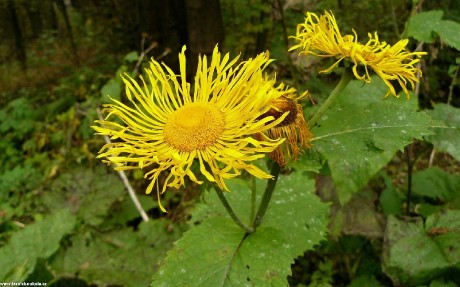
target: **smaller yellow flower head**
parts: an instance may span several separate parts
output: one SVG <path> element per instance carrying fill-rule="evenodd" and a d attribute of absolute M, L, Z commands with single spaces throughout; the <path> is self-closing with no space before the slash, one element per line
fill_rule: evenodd
<path fill-rule="evenodd" d="M 408 43 L 408 39 L 402 39 L 392 46 L 384 42 L 380 42 L 377 33 L 372 34 L 368 33 L 369 41 L 365 44 L 358 43 L 356 32 L 353 29 L 353 35 L 346 35 L 342 36 L 334 16 L 332 13 L 326 12 L 319 17 L 316 14 L 308 12 L 304 23 L 297 26 L 297 31 L 296 36 L 291 37 L 300 42 L 289 50 L 301 49 L 302 53 L 314 55 L 320 57 L 335 57 L 339 59 L 330 67 L 320 72 L 329 72 L 339 64 L 343 59 L 347 59 L 353 63 L 353 72 L 356 78 L 365 82 L 369 83 L 371 79 L 368 69 L 369 66 L 385 83 L 388 86 L 389 90 L 385 96 L 391 95 L 397 96 L 395 89 L 392 82 L 397 81 L 408 98 L 410 96 L 407 87 L 408 81 L 414 90 L 414 84 L 419 81 L 417 74 L 422 72 L 414 66 L 422 55 L 426 55 L 426 52 L 409 52 L 405 49 Z M 361 75 L 358 69 L 360 65 L 364 67 L 364 71 Z"/>
<path fill-rule="evenodd" d="M 275 80 L 266 78 L 263 74 L 263 70 L 271 61 L 267 53 L 263 53 L 252 59 L 238 63 L 238 58 L 230 60 L 228 53 L 222 57 L 216 45 L 209 63 L 206 56 L 200 57 L 193 86 L 186 79 L 186 67 L 185 46 L 179 56 L 180 74 L 176 75 L 169 67 L 152 60 L 149 68 L 145 70 L 147 78 L 140 76 L 141 84 L 127 75 L 123 80 L 126 85 L 127 104 L 114 100 L 112 104 L 106 105 L 105 110 L 108 114 L 105 120 L 95 121 L 98 125 L 93 127 L 99 134 L 109 136 L 114 142 L 104 145 L 98 157 L 105 158 L 105 162 L 114 164 L 116 170 L 125 170 L 137 168 L 148 168 L 146 175 L 151 181 L 146 190 L 149 194 L 160 179 L 160 174 L 165 173 L 166 177 L 162 182 L 161 194 L 169 187 L 178 188 L 185 184 L 185 177 L 201 185 L 203 178 L 215 183 L 222 189 L 227 189 L 224 180 L 239 175 L 243 169 L 260 179 L 272 177 L 251 163 L 276 149 L 285 140 L 281 138 L 256 140 L 255 135 L 274 127 L 284 120 L 288 112 L 276 118 L 265 114 L 270 108 L 270 103 L 283 95 L 282 91 L 274 88 Z M 196 160 L 199 165 L 199 175 L 192 171 L 192 165 Z M 111 117 L 117 117 L 123 124 L 113 121 Z M 161 191 L 157 188 L 158 198 Z"/>
<path fill-rule="evenodd" d="M 284 139 L 286 140 L 272 152 L 270 153 L 270 157 L 281 166 L 286 165 L 286 159 L 296 160 L 301 151 L 301 148 L 307 148 L 311 147 L 311 143 L 312 135 L 309 130 L 303 115 L 303 111 L 302 107 L 299 103 L 300 100 L 308 97 L 308 91 L 299 96 L 296 95 L 296 90 L 293 88 L 286 87 L 282 84 L 276 88 L 284 95 L 272 101 L 270 108 L 263 116 L 271 116 L 275 119 L 282 117 L 287 111 L 288 113 L 284 120 L 274 127 L 263 132 L 259 137 L 262 138 L 267 137 L 270 139 Z"/>

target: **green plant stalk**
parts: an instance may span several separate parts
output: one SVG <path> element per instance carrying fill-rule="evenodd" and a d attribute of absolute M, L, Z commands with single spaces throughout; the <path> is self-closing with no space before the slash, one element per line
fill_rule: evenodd
<path fill-rule="evenodd" d="M 262 222 L 267 209 L 272 197 L 277 181 L 280 171 L 280 166 L 275 162 L 274 161 L 270 172 L 273 177 L 274 178 L 268 181 L 268 182 L 256 215 L 252 224 L 252 228 L 255 230 Z"/>
<path fill-rule="evenodd" d="M 410 147 L 405 147 L 406 158 L 408 169 L 407 184 L 407 188 L 406 207 L 406 215 L 409 216 L 410 214 L 410 209 L 412 193 L 412 178 L 413 166 L 414 162 L 411 161 L 411 153 L 412 149 L 410 148 L 413 146 L 408 146 Z"/>
<path fill-rule="evenodd" d="M 215 186 L 214 187 L 214 188 L 218 196 L 221 201 L 227 212 L 235 223 L 243 229 L 249 234 L 253 233 L 255 229 L 244 224 L 238 217 L 226 199 L 226 198 L 221 189 Z"/>
<path fill-rule="evenodd" d="M 448 97 L 447 104 L 450 105 L 452 99 L 454 84 L 455 86 L 456 79 L 458 75 L 460 68 L 460 62 L 457 66 L 456 70 L 452 79 L 452 80 L 451 84 L 449 88 L 449 92 Z"/>
<path fill-rule="evenodd" d="M 312 118 L 309 120 L 308 125 L 311 128 L 315 126 L 317 122 L 321 117 L 328 109 L 338 96 L 346 87 L 352 78 L 352 73 L 348 68 L 344 68 L 344 72 L 342 73 L 342 77 L 337 85 L 326 100 L 319 108 Z"/>
<path fill-rule="evenodd" d="M 250 217 L 250 222 L 253 222 L 255 214 L 256 204 L 256 181 L 255 176 L 252 176 L 251 194 L 251 211 L 249 219 Z"/>

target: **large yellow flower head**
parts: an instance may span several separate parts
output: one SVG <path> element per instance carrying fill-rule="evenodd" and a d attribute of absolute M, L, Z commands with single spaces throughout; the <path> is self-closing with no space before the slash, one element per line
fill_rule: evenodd
<path fill-rule="evenodd" d="M 104 120 L 96 121 L 99 125 L 93 127 L 99 134 L 109 136 L 116 141 L 103 146 L 98 157 L 105 157 L 105 162 L 114 163 L 116 170 L 124 170 L 149 167 L 146 175 L 151 181 L 147 188 L 147 193 L 151 192 L 156 182 L 158 197 L 160 193 L 158 182 L 160 174 L 165 171 L 169 171 L 161 189 L 161 194 L 169 187 L 179 188 L 183 184 L 186 176 L 194 182 L 201 184 L 203 177 L 216 184 L 222 189 L 227 189 L 224 180 L 239 175 L 243 169 L 258 178 L 270 178 L 270 175 L 250 163 L 273 151 L 284 139 L 255 139 L 255 134 L 261 133 L 279 124 L 288 113 L 275 119 L 271 116 L 261 116 L 270 109 L 269 103 L 282 96 L 282 92 L 274 88 L 275 80 L 267 79 L 263 74 L 263 70 L 271 61 L 267 53 L 263 53 L 252 59 L 239 63 L 237 58 L 230 61 L 228 53 L 222 58 L 216 46 L 209 64 L 206 56 L 200 57 L 193 86 L 186 80 L 186 69 L 185 46 L 179 55 L 180 71 L 179 76 L 165 65 L 152 60 L 149 69 L 145 69 L 146 77 L 140 77 L 142 84 L 127 76 L 123 79 L 126 86 L 126 93 L 129 103 L 125 104 L 119 101 L 105 106 L 109 116 Z M 196 158 L 201 176 L 194 173 L 191 167 Z M 113 116 L 121 120 L 123 124 L 108 119 Z"/>
<path fill-rule="evenodd" d="M 286 159 L 296 160 L 302 149 L 311 147 L 311 143 L 312 135 L 309 130 L 303 115 L 303 109 L 299 102 L 299 101 L 308 97 L 308 91 L 299 96 L 296 93 L 296 89 L 287 87 L 282 84 L 276 88 L 283 93 L 283 96 L 276 99 L 270 104 L 270 109 L 262 116 L 272 116 L 276 119 L 282 116 L 287 112 L 289 112 L 282 122 L 274 127 L 263 132 L 263 135 L 259 135 L 261 139 L 265 136 L 271 139 L 279 139 L 283 138 L 286 140 L 268 155 L 281 166 L 286 165 Z"/>
<path fill-rule="evenodd" d="M 397 96 L 395 89 L 392 82 L 398 82 L 407 97 L 410 97 L 406 86 L 409 81 L 412 89 L 414 89 L 414 83 L 418 82 L 417 74 L 422 72 L 414 66 L 425 52 L 409 52 L 405 49 L 408 43 L 408 39 L 402 39 L 392 46 L 384 42 L 380 42 L 377 33 L 372 34 L 368 33 L 369 41 L 365 44 L 358 43 L 356 32 L 353 29 L 353 35 L 348 35 L 342 36 L 335 19 L 332 13 L 327 12 L 319 17 L 316 14 L 308 12 L 304 23 L 297 26 L 297 31 L 296 36 L 291 37 L 300 42 L 289 50 L 301 49 L 303 53 L 310 54 L 321 57 L 337 57 L 338 59 L 332 66 L 322 72 L 329 72 L 334 68 L 344 59 L 350 60 L 353 64 L 353 72 L 356 78 L 365 82 L 369 83 L 371 79 L 368 69 L 369 66 L 385 83 L 388 86 L 389 90 L 385 96 L 392 95 Z M 363 66 L 364 70 L 361 74 L 358 70 L 358 66 Z"/>

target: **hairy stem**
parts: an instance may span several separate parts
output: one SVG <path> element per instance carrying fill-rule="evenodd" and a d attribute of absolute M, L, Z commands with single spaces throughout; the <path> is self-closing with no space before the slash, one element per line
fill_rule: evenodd
<path fill-rule="evenodd" d="M 247 226 L 241 221 L 233 210 L 226 198 L 221 189 L 215 186 L 214 188 L 218 196 L 221 201 L 227 212 L 235 223 L 243 229 L 249 234 L 254 232 L 253 228 Z"/>
<path fill-rule="evenodd" d="M 411 150 L 411 146 L 405 148 L 406 159 L 408 168 L 407 185 L 407 189 L 406 208 L 406 215 L 409 216 L 410 212 L 410 208 L 412 193 L 412 177 L 413 165 L 415 163 L 411 160 L 412 148 Z"/>
<path fill-rule="evenodd" d="M 268 181 L 266 188 L 260 203 L 259 208 L 252 224 L 252 228 L 255 230 L 262 222 L 267 209 L 272 197 L 277 181 L 280 171 L 280 166 L 275 162 L 273 162 L 273 164 L 271 168 L 271 174 L 273 177 L 273 179 Z"/>
<path fill-rule="evenodd" d="M 321 117 L 329 108 L 338 96 L 346 87 L 352 78 L 352 74 L 350 70 L 347 68 L 345 68 L 341 78 L 338 84 L 337 85 L 326 100 L 319 108 L 312 118 L 309 120 L 308 125 L 311 128 L 315 126 L 317 122 Z"/>
<path fill-rule="evenodd" d="M 251 208 L 250 217 L 250 222 L 253 222 L 255 214 L 256 204 L 256 181 L 255 176 L 252 176 L 251 193 Z"/>

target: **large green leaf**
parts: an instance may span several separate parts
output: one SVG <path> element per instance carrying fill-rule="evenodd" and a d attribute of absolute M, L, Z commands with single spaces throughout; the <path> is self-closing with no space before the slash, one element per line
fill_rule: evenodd
<path fill-rule="evenodd" d="M 0 249 L 0 282 L 23 282 L 34 269 L 38 259 L 46 259 L 58 250 L 62 237 L 69 233 L 74 228 L 75 222 L 75 216 L 66 210 L 62 210 L 50 216 L 45 216 L 42 220 L 27 226 L 23 229 L 13 234 L 8 243 Z"/>
<path fill-rule="evenodd" d="M 381 82 L 373 78 L 372 84 L 363 86 L 359 81 L 352 81 L 340 97 L 339 101 L 323 115 L 317 126 L 311 128 L 314 135 L 313 145 L 327 160 L 332 173 L 332 177 L 339 192 L 339 198 L 342 203 L 346 202 L 350 199 L 352 194 L 364 186 L 374 174 L 387 164 L 397 151 L 402 149 L 407 145 L 411 143 L 414 138 L 419 139 L 426 135 L 432 134 L 429 128 L 437 126 L 425 113 L 416 111 L 412 102 L 401 99 L 382 100 L 386 90 Z"/>
<path fill-rule="evenodd" d="M 324 238 L 327 227 L 328 206 L 320 201 L 314 193 L 314 182 L 304 177 L 300 172 L 280 177 L 263 223 L 255 233 L 246 236 L 243 230 L 230 220 L 213 191 L 206 198 L 206 203 L 198 207 L 191 221 L 194 225 L 175 246 L 168 254 L 165 263 L 154 277 L 153 286 L 285 286 L 287 282 L 287 277 L 291 272 L 290 266 L 294 258 L 302 254 L 306 250 L 311 249 Z M 245 181 L 237 179 L 229 180 L 229 187 L 231 192 L 226 194 L 228 200 L 243 221 L 249 222 L 251 210 L 250 198 L 251 190 Z M 257 184 L 259 190 L 265 185 L 259 180 Z"/>
<path fill-rule="evenodd" d="M 443 213 L 439 213 L 429 216 L 424 225 L 422 219 L 407 221 L 399 220 L 392 216 L 388 219 L 384 249 L 383 263 L 384 271 L 392 280 L 395 285 L 402 286 L 414 286 L 427 283 L 432 279 L 439 276 L 445 276 L 459 274 L 460 270 L 460 232 L 460 210 L 452 210 Z"/>
<path fill-rule="evenodd" d="M 434 135 L 427 137 L 427 141 L 431 142 L 435 146 L 437 150 L 442 152 L 446 152 L 450 154 L 456 159 L 460 162 L 460 109 L 446 104 L 436 104 L 433 110 L 426 111 L 433 119 L 441 121 L 445 123 L 446 127 L 434 129 Z"/>
<path fill-rule="evenodd" d="M 183 227 L 159 220 L 140 223 L 139 230 L 135 232 L 130 229 L 125 229 L 103 233 L 87 230 L 79 233 L 71 238 L 71 246 L 66 249 L 61 249 L 50 265 L 53 272 L 58 277 L 67 277 L 72 276 L 100 286 L 120 285 L 129 287 L 148 286 L 152 274 L 158 267 L 159 260 L 165 256 L 167 250 L 172 247 L 172 242 L 178 239 L 182 232 Z"/>

